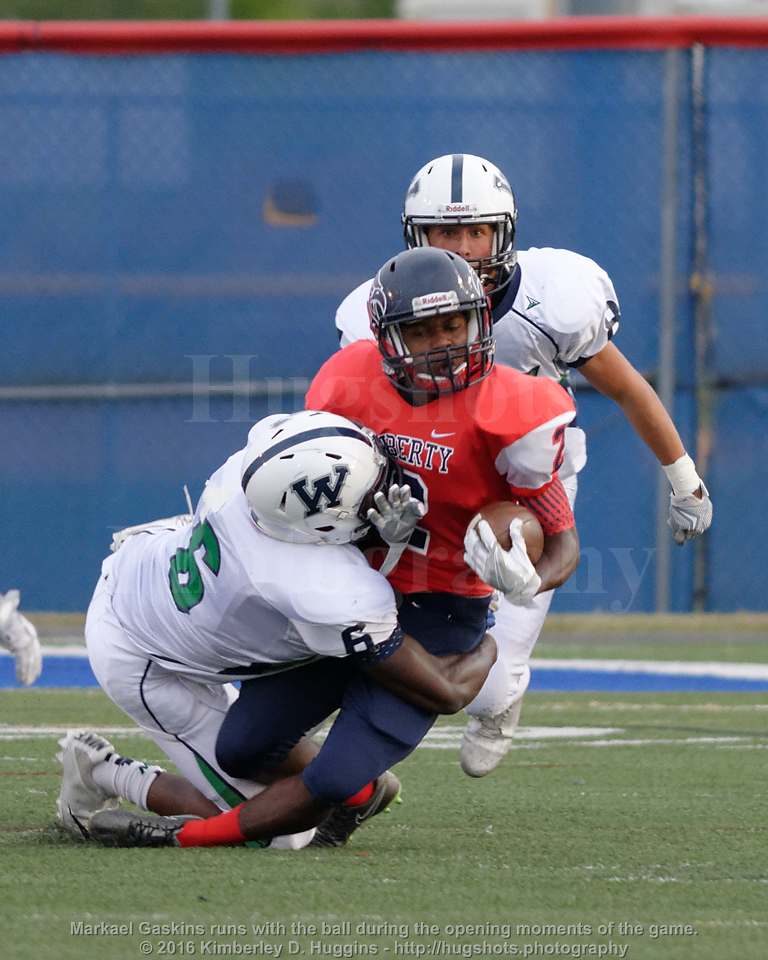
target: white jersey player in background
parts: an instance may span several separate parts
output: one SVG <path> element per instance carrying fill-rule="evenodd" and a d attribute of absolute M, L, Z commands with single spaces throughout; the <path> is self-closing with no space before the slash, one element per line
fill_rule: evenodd
<path fill-rule="evenodd" d="M 661 462 L 672 487 L 669 522 L 678 545 L 707 530 L 713 513 L 709 497 L 671 419 L 653 389 L 611 341 L 619 326 L 619 302 L 608 274 L 593 261 L 572 251 L 548 248 L 516 251 L 513 244 L 517 214 L 514 195 L 505 176 L 489 161 L 467 154 L 452 154 L 432 160 L 415 175 L 407 191 L 402 219 L 407 247 L 436 246 L 458 254 L 475 266 L 491 299 L 497 361 L 531 375 L 547 377 L 568 388 L 569 371 L 577 368 L 590 384 L 621 407 L 635 431 Z M 477 699 L 466 709 L 470 716 L 461 746 L 461 765 L 467 775 L 481 777 L 494 769 L 508 750 L 519 721 L 523 695 L 530 680 L 529 660 L 554 594 L 550 591 L 537 595 L 526 607 L 515 607 L 502 598 L 493 633 L 499 648 L 499 657 Z M 338 308 L 336 320 L 341 346 L 373 336 L 366 307 L 372 280 L 352 291 Z M 577 490 L 577 475 L 586 463 L 585 432 L 574 425 L 566 430 L 565 460 L 558 473 L 573 508 Z"/>
<path fill-rule="evenodd" d="M 10 590 L 0 596 L 0 645 L 9 651 L 14 656 L 17 681 L 28 686 L 35 682 L 40 675 L 42 668 L 42 658 L 40 644 L 36 629 L 32 623 L 18 612 L 20 597 L 19 590 Z"/>
<path fill-rule="evenodd" d="M 162 749 L 187 779 L 118 755 L 109 742 L 88 731 L 71 731 L 61 743 L 64 777 L 57 805 L 62 824 L 76 840 L 92 837 L 96 813 L 118 815 L 101 829 L 116 827 L 121 845 L 170 845 L 186 827 L 183 847 L 254 840 L 295 847 L 309 843 L 314 827 L 337 807 L 335 834 L 317 845 L 340 845 L 359 823 L 384 809 L 399 791 L 399 782 L 387 769 L 419 742 L 418 730 L 408 744 L 366 725 L 368 702 L 360 690 L 370 676 L 375 696 L 419 711 L 456 712 L 478 693 L 496 654 L 491 638 L 467 656 L 437 659 L 401 632 L 393 590 L 354 544 L 375 525 L 387 544 L 409 536 L 424 510 L 397 481 L 397 466 L 373 433 L 334 414 L 305 412 L 267 417 L 251 428 L 247 447 L 233 455 L 208 481 L 190 524 L 156 522 L 136 529 L 106 561 L 87 614 L 85 633 L 90 663 L 102 688 Z M 338 716 L 320 749 L 304 735 L 338 709 Z M 116 809 L 122 797 L 161 816 L 140 818 Z M 281 788 L 277 800 L 266 783 Z M 351 820 L 342 808 L 353 801 Z M 241 680 L 239 696 L 231 684 Z"/>

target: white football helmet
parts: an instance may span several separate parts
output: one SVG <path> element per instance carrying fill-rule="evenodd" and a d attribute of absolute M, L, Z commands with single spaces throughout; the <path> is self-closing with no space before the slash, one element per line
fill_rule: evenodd
<path fill-rule="evenodd" d="M 494 227 L 494 243 L 491 257 L 471 262 L 483 281 L 492 280 L 497 292 L 509 283 L 517 258 L 514 248 L 515 223 L 518 215 L 513 192 L 504 174 L 493 164 L 482 158 L 467 154 L 454 154 L 440 157 L 425 165 L 413 178 L 406 195 L 402 220 L 406 245 L 410 248 L 428 246 L 427 228 L 438 224 L 453 223 L 460 224 L 487 223 Z"/>
<path fill-rule="evenodd" d="M 285 542 L 346 544 L 361 539 L 370 528 L 366 510 L 373 505 L 373 495 L 379 490 L 387 491 L 391 470 L 397 464 L 387 454 L 383 442 L 370 430 L 336 414 L 314 411 L 302 412 L 270 416 L 256 424 L 250 432 L 241 470 L 241 483 L 257 527 L 271 537 Z"/>

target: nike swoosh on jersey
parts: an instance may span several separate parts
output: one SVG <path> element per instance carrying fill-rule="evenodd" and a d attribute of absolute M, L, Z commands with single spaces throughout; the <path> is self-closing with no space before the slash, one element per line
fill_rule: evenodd
<path fill-rule="evenodd" d="M 455 435 L 455 432 L 445 433 L 438 433 L 433 430 L 432 429 L 431 436 L 433 439 L 437 439 L 449 437 Z"/>

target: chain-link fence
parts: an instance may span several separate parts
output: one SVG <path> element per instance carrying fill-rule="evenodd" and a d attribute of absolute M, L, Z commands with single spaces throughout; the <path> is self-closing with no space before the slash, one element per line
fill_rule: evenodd
<path fill-rule="evenodd" d="M 616 344 L 652 380 L 659 369 L 662 201 L 671 184 L 664 176 L 667 58 L 664 49 L 478 52 L 358 52 L 322 55 L 197 55 L 95 56 L 29 52 L 0 57 L 0 297 L 3 319 L 0 382 L 1 589 L 19 586 L 28 609 L 84 610 L 113 529 L 183 509 L 182 485 L 198 496 L 206 476 L 245 441 L 249 423 L 270 410 L 300 408 L 306 382 L 335 348 L 334 309 L 347 292 L 403 247 L 399 213 L 411 175 L 429 158 L 460 151 L 486 156 L 507 173 L 519 201 L 518 245 L 567 247 L 596 259 L 613 277 L 623 312 Z M 756 496 L 767 470 L 768 328 L 763 318 L 767 232 L 768 49 L 707 50 L 704 64 L 706 276 L 717 336 L 708 360 L 715 419 L 707 479 L 717 511 L 706 554 L 703 601 L 709 610 L 764 609 L 768 592 L 768 522 Z M 656 461 L 632 431 L 617 406 L 578 383 L 579 421 L 588 433 L 590 460 L 581 476 L 577 515 L 583 549 L 582 566 L 554 601 L 556 610 L 652 610 L 657 602 Z M 682 50 L 676 79 L 672 195 L 677 208 L 665 255 L 674 255 L 676 420 L 689 451 L 695 453 L 701 410 L 697 401 L 696 298 L 689 293 L 696 234 L 692 53 Z M 668 579 L 670 610 L 688 611 L 695 600 L 694 549 L 671 550 Z"/>

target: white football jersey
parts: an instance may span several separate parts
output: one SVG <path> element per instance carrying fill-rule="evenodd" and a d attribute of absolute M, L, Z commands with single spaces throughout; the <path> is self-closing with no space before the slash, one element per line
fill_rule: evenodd
<path fill-rule="evenodd" d="M 570 368 L 577 368 L 602 350 L 617 330 L 619 311 L 617 296 L 607 273 L 590 259 L 570 251 L 550 248 L 532 248 L 518 253 L 519 272 L 512 281 L 502 302 L 493 311 L 497 361 L 526 373 L 547 377 L 567 387 Z"/>
<path fill-rule="evenodd" d="M 346 346 L 355 341 L 365 339 L 374 339 L 373 333 L 370 326 L 370 321 L 367 306 L 368 299 L 373 282 L 373 277 L 358 286 L 345 298 L 339 306 L 336 313 L 336 325 L 341 347 Z"/>
<path fill-rule="evenodd" d="M 501 303 L 493 309 L 496 361 L 527 374 L 546 377 L 569 389 L 569 374 L 603 349 L 619 327 L 619 306 L 614 287 L 607 273 L 593 260 L 568 250 L 549 248 L 532 248 L 517 253 L 519 266 Z M 359 339 L 373 339 L 367 311 L 367 299 L 373 281 L 369 280 L 351 292 L 337 309 L 336 322 L 342 347 Z M 586 462 L 586 449 L 583 431 L 571 426 L 566 431 L 566 458 L 559 475 L 564 478 L 581 470 Z"/>
<path fill-rule="evenodd" d="M 116 616 L 137 647 L 166 668 L 210 683 L 250 678 L 294 666 L 322 656 L 340 657 L 371 650 L 390 638 L 398 626 L 394 591 L 382 576 L 369 567 L 362 553 L 353 545 L 291 544 L 270 538 L 255 527 L 239 480 L 244 450 L 231 457 L 208 481 L 191 524 L 180 529 L 141 533 L 132 537 L 102 565 Z"/>

